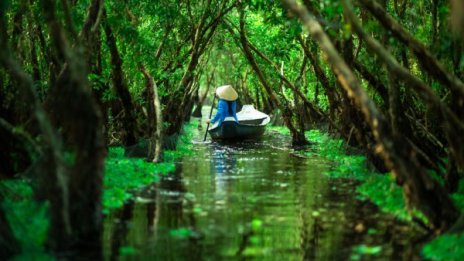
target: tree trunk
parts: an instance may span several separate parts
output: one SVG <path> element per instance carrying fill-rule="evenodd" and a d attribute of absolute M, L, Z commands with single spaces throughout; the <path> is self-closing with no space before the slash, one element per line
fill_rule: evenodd
<path fill-rule="evenodd" d="M 306 129 L 306 125 L 305 122 L 307 123 L 309 127 L 308 129 L 312 127 L 310 126 L 321 119 L 316 119 L 312 117 L 309 108 L 305 107 L 302 103 L 299 95 L 296 91 L 296 90 L 301 88 L 302 84 L 302 80 L 305 76 L 304 74 L 306 70 L 307 62 L 307 58 L 303 55 L 303 59 L 299 74 L 296 79 L 295 82 L 295 89 L 293 89 L 294 107 L 295 110 L 298 111 L 297 116 L 296 114 L 297 119 L 297 123 L 300 133 L 304 133 Z"/>
<path fill-rule="evenodd" d="M 418 95 L 425 102 L 438 113 L 440 117 L 444 122 L 444 131 L 447 137 L 450 147 L 451 154 L 454 158 L 461 171 L 464 170 L 464 150 L 460 149 L 464 146 L 464 137 L 458 133 L 464 133 L 464 124 L 456 113 L 456 110 L 453 111 L 448 105 L 442 102 L 432 89 L 418 78 L 403 67 L 398 62 L 379 42 L 363 31 L 362 27 L 357 23 L 356 16 L 353 14 L 350 21 L 355 26 L 354 28 L 359 37 L 365 41 L 370 49 L 379 56 L 379 57 L 396 76 L 407 86 L 413 89 Z M 456 88 L 450 89 L 453 91 L 458 91 Z M 460 99 L 460 96 L 456 96 L 455 99 Z M 459 82 L 453 82 L 457 84 Z"/>
<path fill-rule="evenodd" d="M 148 72 L 142 64 L 141 69 L 145 77 L 147 93 L 148 117 L 149 131 L 149 151 L 147 157 L 148 160 L 158 164 L 162 159 L 162 141 L 163 125 L 161 107 L 156 84 L 152 76 Z"/>
<path fill-rule="evenodd" d="M 88 56 L 88 65 L 90 70 L 92 74 L 96 76 L 96 79 L 94 79 L 94 84 L 92 87 L 92 92 L 102 114 L 104 133 L 105 144 L 107 145 L 110 143 L 108 130 L 110 128 L 108 120 L 109 110 L 109 106 L 108 102 L 104 101 L 104 94 L 109 88 L 109 84 L 103 80 L 103 66 L 101 30 L 101 27 L 97 27 L 94 37 L 94 44 L 91 46 L 92 50 L 92 55 Z"/>
<path fill-rule="evenodd" d="M 194 73 L 197 67 L 200 58 L 206 50 L 214 34 L 224 15 L 230 11 L 235 5 L 227 6 L 227 1 L 224 1 L 217 13 L 210 14 L 209 5 L 212 0 L 208 0 L 209 2 L 205 5 L 209 7 L 204 12 L 197 26 L 193 30 L 191 34 L 192 38 L 192 44 L 189 62 L 179 83 L 174 93 L 175 98 L 169 102 L 165 111 L 166 121 L 172 123 L 165 130 L 166 135 L 174 135 L 179 133 L 183 125 L 185 117 L 191 113 L 192 109 L 192 104 L 193 88 L 192 82 L 195 76 Z M 210 21 L 208 23 L 207 19 L 209 15 L 213 15 Z M 177 95 L 179 95 L 183 98 L 178 99 Z"/>
<path fill-rule="evenodd" d="M 313 68 L 316 77 L 321 84 L 325 91 L 327 95 L 329 103 L 329 114 L 330 122 L 335 122 L 336 117 L 336 113 L 339 109 L 340 104 L 339 97 L 334 87 L 330 83 L 321 66 L 320 66 L 318 57 L 312 52 L 308 48 L 303 38 L 299 34 L 298 38 L 297 38 L 303 50 L 305 55 L 309 60 Z M 335 127 L 337 126 L 332 126 Z"/>
<path fill-rule="evenodd" d="M 281 91 L 283 94 L 283 86 L 285 83 L 285 86 L 289 87 L 295 94 L 301 98 L 303 102 L 310 112 L 312 120 L 319 120 L 324 116 L 317 106 L 314 105 L 299 88 L 298 88 L 281 72 L 279 76 L 281 80 Z M 278 72 L 279 72 L 279 67 L 273 62 L 250 42 L 248 40 L 248 44 L 251 49 L 252 50 L 262 58 Z M 285 97 L 282 98 L 285 99 Z"/>
<path fill-rule="evenodd" d="M 280 100 L 268 82 L 265 78 L 263 73 L 259 67 L 254 57 L 248 44 L 249 42 L 246 36 L 245 29 L 244 13 L 243 6 L 241 6 L 240 13 L 240 39 L 243 49 L 245 55 L 247 59 L 251 65 L 257 76 L 259 80 L 263 86 L 272 103 L 276 104 L 276 107 L 280 109 L 284 122 L 286 126 L 290 131 L 292 138 L 292 145 L 304 145 L 309 143 L 304 136 L 304 134 L 302 134 L 297 130 L 293 124 L 293 114 L 290 108 Z"/>
<path fill-rule="evenodd" d="M 201 118 L 202 116 L 202 109 L 204 101 L 205 101 L 210 89 L 214 78 L 215 72 L 215 67 L 211 73 L 207 75 L 206 89 L 204 93 L 198 98 L 198 102 L 197 102 L 195 110 L 192 112 L 192 116 Z"/>
<path fill-rule="evenodd" d="M 373 74 L 362 64 L 357 60 L 356 59 L 353 63 L 353 67 L 368 83 L 379 95 L 381 98 L 386 109 L 388 109 L 389 105 L 388 89 L 380 79 L 379 79 Z"/>
<path fill-rule="evenodd" d="M 21 0 L 19 4 L 19 6 L 18 10 L 14 15 L 12 20 L 13 24 L 13 29 L 11 35 L 12 40 L 11 41 L 12 46 L 12 50 L 22 59 L 26 58 L 20 47 L 22 33 L 24 30 L 23 21 L 23 17 L 27 10 L 27 3 L 25 0 Z"/>
<path fill-rule="evenodd" d="M 387 165 L 392 171 L 396 178 L 398 183 L 403 186 L 406 202 L 423 212 L 426 217 L 430 220 L 432 226 L 438 231 L 442 231 L 451 225 L 458 218 L 458 212 L 448 195 L 438 183 L 429 177 L 425 170 L 417 162 L 406 142 L 400 138 L 395 138 L 392 134 L 389 126 L 384 117 L 377 109 L 375 105 L 361 86 L 358 80 L 342 58 L 338 53 L 318 22 L 305 8 L 299 5 L 294 0 L 282 0 L 285 6 L 294 13 L 302 22 L 327 55 L 329 63 L 332 65 L 335 72 L 341 85 L 347 92 L 350 98 L 354 100 L 364 115 L 366 122 L 368 123 L 377 142 L 377 151 L 382 157 Z M 349 13 L 351 6 L 345 1 L 343 1 L 345 11 L 351 21 L 353 14 Z"/>
<path fill-rule="evenodd" d="M 61 125 L 54 128 L 62 128 L 62 132 L 66 136 L 67 148 L 73 157 L 72 161 L 66 169 L 60 171 L 65 175 L 47 176 L 41 177 L 41 185 L 45 187 L 41 193 L 51 202 L 51 220 L 49 244 L 55 251 L 63 251 L 67 252 L 71 250 L 89 254 L 89 259 L 101 259 L 102 213 L 101 209 L 102 197 L 102 185 L 105 150 L 102 128 L 101 114 L 96 103 L 93 99 L 91 89 L 87 80 L 87 67 L 85 55 L 81 50 L 89 48 L 92 44 L 91 28 L 98 25 L 98 15 L 102 7 L 100 0 L 95 0 L 90 3 L 89 11 L 78 41 L 85 44 L 83 49 L 78 45 L 75 50 L 71 48 L 55 15 L 55 9 L 54 2 L 50 0 L 43 0 L 43 11 L 45 19 L 50 29 L 53 46 L 64 58 L 65 64 L 54 85 L 55 91 L 51 99 L 56 101 L 54 109 Z M 64 162 L 59 156 L 65 153 L 56 145 L 48 155 L 55 155 L 47 158 L 59 168 Z M 62 191 L 61 195 L 55 193 L 57 188 Z M 42 165 L 45 170 L 50 169 L 49 165 Z"/>
<path fill-rule="evenodd" d="M 464 108 L 464 84 L 455 76 L 447 71 L 443 65 L 439 62 L 425 46 L 408 32 L 393 18 L 385 12 L 381 5 L 374 0 L 360 0 L 360 3 L 370 11 L 386 29 L 392 32 L 393 36 L 402 42 L 411 49 L 416 56 L 421 65 L 427 72 L 430 75 L 442 84 L 450 88 L 457 97 L 459 97 L 459 107 Z"/>
<path fill-rule="evenodd" d="M 105 31 L 107 43 L 111 56 L 112 72 L 112 82 L 116 92 L 124 108 L 123 127 L 124 131 L 123 138 L 123 145 L 127 147 L 133 145 L 137 143 L 136 133 L 137 125 L 136 119 L 134 114 L 135 112 L 134 107 L 130 93 L 125 80 L 124 73 L 122 67 L 122 60 L 119 53 L 117 46 L 115 37 L 109 25 L 104 21 L 103 26 Z"/>
<path fill-rule="evenodd" d="M 342 87 L 342 103 L 343 105 L 341 115 L 342 130 L 345 131 L 344 135 L 347 139 L 348 144 L 355 146 L 359 146 L 367 149 L 371 148 L 371 140 L 369 134 L 365 130 L 362 121 L 362 116 L 359 110 L 352 99 L 350 99 L 349 95 Z M 349 67 L 353 67 L 353 43 L 352 36 L 342 42 L 342 52 L 343 58 L 346 62 Z M 372 150 L 368 150 L 369 152 Z"/>
<path fill-rule="evenodd" d="M 34 83 L 36 83 L 40 82 L 41 78 L 41 74 L 39 65 L 36 44 L 36 39 L 35 39 L 31 37 L 30 40 L 31 45 L 30 50 L 30 56 L 32 68 L 32 76 Z M 35 24 L 34 23 L 31 16 L 28 16 L 28 27 L 29 33 L 32 37 L 34 35 L 36 30 L 37 30 L 33 24 Z"/>
<path fill-rule="evenodd" d="M 49 147 L 44 152 L 44 162 L 51 158 L 52 160 L 51 164 L 47 164 L 47 169 L 40 169 L 39 185 L 47 176 L 48 180 L 44 184 L 55 187 L 53 195 L 50 199 L 51 211 L 51 220 L 52 224 L 60 227 L 64 235 L 69 234 L 70 230 L 70 220 L 68 211 L 69 203 L 67 184 L 64 182 L 67 178 L 61 159 L 63 152 L 61 148 L 61 138 L 55 133 L 39 100 L 33 84 L 32 78 L 26 74 L 12 55 L 7 44 L 7 35 L 3 34 L 5 27 L 4 15 L 0 15 L 0 32 L 4 37 L 0 37 L 0 61 L 2 65 L 10 74 L 12 79 L 18 82 L 18 86 L 22 91 L 32 98 L 32 108 L 31 113 L 33 113 L 44 138 L 44 143 Z M 41 191 L 43 195 L 47 195 L 48 187 L 41 187 Z M 54 233 L 50 232 L 51 236 Z M 60 215 L 53 215 L 58 213 Z M 41 165 L 44 166 L 43 162 Z"/>

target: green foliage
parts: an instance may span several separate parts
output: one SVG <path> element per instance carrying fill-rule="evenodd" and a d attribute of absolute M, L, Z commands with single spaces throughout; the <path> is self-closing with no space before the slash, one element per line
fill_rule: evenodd
<path fill-rule="evenodd" d="M 461 179 L 459 182 L 457 191 L 455 192 L 457 193 L 452 194 L 452 198 L 456 206 L 462 210 L 460 211 L 464 211 L 464 179 Z"/>
<path fill-rule="evenodd" d="M 340 16 L 343 12 L 343 8 L 340 1 L 324 0 L 323 1 L 319 1 L 319 4 L 321 9 L 329 21 L 333 20 L 335 18 Z"/>
<path fill-rule="evenodd" d="M 401 188 L 395 185 L 391 177 L 387 175 L 380 175 L 372 172 L 367 169 L 366 160 L 365 156 L 357 155 L 347 155 L 344 151 L 344 142 L 340 139 L 335 139 L 317 130 L 311 130 L 305 134 L 309 140 L 316 143 L 318 156 L 319 155 L 334 161 L 337 164 L 326 174 L 334 178 L 353 178 L 361 180 L 363 183 L 357 187 L 357 192 L 361 194 L 361 199 L 365 200 L 369 200 L 380 207 L 384 211 L 405 220 L 412 220 L 405 206 Z"/>
<path fill-rule="evenodd" d="M 338 175 L 346 177 L 352 176 L 355 178 L 363 178 L 371 174 L 367 169 L 366 164 L 366 160 L 365 156 L 355 155 L 351 155 L 340 159 L 341 164 L 338 170 L 339 171 L 335 171 L 331 174 L 334 175 Z"/>
<path fill-rule="evenodd" d="M 176 150 L 168 150 L 163 152 L 164 160 L 168 162 L 175 162 L 180 158 L 187 155 L 192 155 L 193 152 L 192 147 L 193 149 L 193 145 L 191 142 L 193 130 L 195 127 L 193 122 L 184 125 L 183 130 L 183 135 L 180 136 L 177 144 L 176 145 Z"/>
<path fill-rule="evenodd" d="M 141 159 L 124 157 L 124 149 L 119 147 L 114 148 L 110 148 L 108 156 L 105 163 L 104 188 L 103 201 L 104 213 L 107 213 L 111 209 L 121 207 L 125 201 L 131 198 L 133 194 L 131 192 L 147 185 L 159 181 L 159 174 L 166 174 L 174 170 L 175 168 L 174 164 L 169 162 L 156 164 Z"/>
<path fill-rule="evenodd" d="M 263 221 L 260 219 L 256 218 L 251 221 L 251 227 L 252 231 L 257 232 L 261 230 L 263 225 Z"/>
<path fill-rule="evenodd" d="M 130 158 L 124 157 L 124 149 L 120 147 L 114 147 L 110 148 L 105 163 L 104 187 L 103 196 L 103 212 L 108 213 L 110 209 L 121 207 L 125 201 L 133 197 L 133 192 L 149 184 L 159 181 L 160 175 L 165 175 L 175 170 L 174 160 L 192 151 L 192 145 L 190 141 L 192 133 L 193 124 L 185 125 L 185 134 L 179 138 L 179 145 L 177 151 L 167 151 L 170 161 L 166 161 L 158 164 L 147 162 L 142 159 Z M 44 261 L 53 260 L 53 258 L 45 253 L 44 244 L 47 238 L 49 224 L 47 203 L 40 203 L 33 200 L 33 192 L 31 184 L 23 180 L 6 180 L 0 182 L 0 193 L 2 193 L 5 199 L 0 206 L 5 210 L 6 216 L 15 236 L 21 244 L 23 251 L 20 255 L 16 256 L 13 260 L 35 260 Z M 135 249 L 128 247 L 124 247 L 120 249 L 122 255 L 131 255 L 136 254 Z M 67 163 L 71 163 L 75 160 L 72 153 L 68 153 L 64 156 Z"/>
<path fill-rule="evenodd" d="M 361 245 L 357 246 L 352 249 L 352 253 L 350 257 L 350 260 L 361 260 L 363 256 L 373 256 L 371 257 L 377 256 L 381 253 L 382 249 L 382 247 L 380 246 L 374 246 Z"/>
<path fill-rule="evenodd" d="M 455 193 L 451 195 L 452 198 L 454 203 L 459 209 L 464 210 L 464 194 L 460 193 Z"/>
<path fill-rule="evenodd" d="M 130 246 L 122 246 L 124 247 L 120 247 L 119 252 L 120 255 L 123 256 L 132 256 L 137 254 L 137 250 L 134 247 Z"/>
<path fill-rule="evenodd" d="M 286 127 L 282 126 L 271 126 L 268 128 L 272 131 L 279 133 L 283 135 L 290 135 L 290 131 Z"/>
<path fill-rule="evenodd" d="M 306 137 L 312 142 L 316 144 L 316 153 L 321 156 L 336 162 L 336 166 L 326 174 L 333 178 L 340 177 L 349 178 L 364 179 L 371 174 L 366 165 L 366 160 L 365 156 L 357 155 L 347 155 L 344 151 L 345 143 L 340 139 L 333 138 L 326 134 L 321 133 L 319 130 L 312 130 L 305 133 Z M 306 155 L 311 155 L 315 152 L 307 152 Z"/>
<path fill-rule="evenodd" d="M 307 139 L 314 143 L 317 151 L 318 155 L 328 158 L 332 160 L 338 160 L 340 155 L 342 153 L 341 146 L 343 145 L 343 141 L 340 139 L 335 139 L 326 134 L 323 133 L 318 130 L 311 130 L 304 133 Z"/>
<path fill-rule="evenodd" d="M 33 192 L 32 188 L 29 183 L 24 180 L 3 180 L 0 184 L 1 191 L 5 198 L 6 198 L 17 201 L 32 198 L 33 194 Z"/>
<path fill-rule="evenodd" d="M 464 260 L 464 248 L 461 246 L 464 246 L 464 234 L 446 234 L 438 237 L 432 241 L 426 244 L 422 250 L 424 257 L 431 260 L 456 261 Z"/>
<path fill-rule="evenodd" d="M 185 238 L 189 237 L 192 233 L 192 231 L 190 229 L 186 228 L 177 228 L 179 229 L 174 229 L 169 231 L 170 236 L 177 238 Z"/>
<path fill-rule="evenodd" d="M 462 194 L 464 194 L 464 179 L 461 179 L 459 182 L 458 186 L 457 193 Z"/>
<path fill-rule="evenodd" d="M 20 243 L 23 251 L 21 255 L 16 256 L 13 260 L 54 260 L 45 253 L 44 244 L 47 238 L 49 223 L 47 214 L 48 208 L 48 204 L 38 202 L 33 199 L 33 193 L 31 185 L 23 180 L 8 180 L 0 182 L 0 189 L 5 198 L 1 205 L 5 212 L 6 216 L 14 235 Z"/>
<path fill-rule="evenodd" d="M 201 17 L 209 17 L 207 24 L 215 17 L 214 9 L 220 1 L 207 6 L 201 1 L 126 1 L 106 1 L 104 22 L 112 27 L 122 59 L 125 77 L 136 108 L 144 105 L 144 79 L 138 67 L 142 63 L 157 81 L 161 99 L 176 97 L 182 92 L 174 92 L 187 66 L 192 48 L 190 36 Z M 290 79 L 296 79 L 303 59 L 302 51 L 295 38 L 303 32 L 301 25 L 296 19 L 289 19 L 279 0 L 244 0 L 247 33 L 251 42 L 279 66 L 283 61 L 285 75 Z M 359 155 L 347 155 L 344 142 L 317 131 L 310 131 L 305 134 L 315 145 L 316 150 L 305 153 L 309 155 L 317 154 L 335 162 L 332 170 L 326 174 L 332 177 L 354 178 L 364 182 L 357 189 L 363 199 L 369 199 L 386 211 L 402 219 L 409 220 L 411 215 L 406 211 L 400 187 L 396 186 L 390 176 L 370 172 L 366 165 L 366 158 Z M 105 166 L 103 205 L 105 213 L 120 206 L 133 196 L 132 192 L 159 180 L 160 176 L 175 170 L 174 164 L 184 155 L 192 153 L 190 126 L 186 126 L 175 151 L 164 151 L 165 163 L 159 164 L 148 163 L 141 159 L 125 159 L 122 148 L 111 148 Z M 415 4 L 405 6 L 405 14 L 400 14 L 401 3 L 387 2 L 387 11 L 440 59 L 445 68 L 453 68 L 455 72 L 464 67 L 464 53 L 459 61 L 459 48 L 447 30 L 450 7 L 447 1 L 419 1 Z M 229 33 L 221 25 L 201 58 L 198 67 L 192 73 L 198 77 L 198 86 L 206 86 L 205 72 L 216 72 L 211 86 L 227 83 L 236 84 L 247 89 L 252 97 L 257 93 L 263 99 L 261 83 L 251 71 L 247 61 Z M 32 202 L 32 190 L 28 183 L 15 181 L 6 185 L 10 189 L 4 193 L 7 199 L 2 205 L 7 211 L 16 235 L 30 249 L 40 249 L 44 242 L 48 223 L 46 219 L 47 205 Z M 32 72 L 28 48 L 33 41 L 39 42 L 35 31 L 43 30 L 46 34 L 48 29 L 38 8 L 39 3 L 31 4 L 31 13 L 26 12 L 19 24 L 11 19 L 25 6 L 24 1 L 0 1 L 0 14 L 7 18 L 7 33 L 16 27 L 27 32 L 16 39 L 12 36 L 9 42 L 18 42 L 20 50 L 13 50 L 23 63 L 26 72 Z M 343 22 L 343 10 L 339 1 L 323 0 L 311 3 L 318 20 L 343 50 L 343 40 L 352 36 L 351 27 Z M 426 75 L 406 46 L 393 37 L 389 37 L 387 44 L 393 55 L 399 57 L 399 51 L 405 51 L 411 72 L 427 82 L 431 82 L 431 86 L 441 97 L 445 97 L 446 88 Z M 94 72 L 87 76 L 94 90 L 101 90 L 109 81 L 111 70 L 110 60 L 105 33 L 101 31 L 101 74 Z M 54 78 L 48 75 L 50 58 L 56 56 L 53 52 L 49 54 L 43 50 L 52 49 L 48 37 L 43 46 L 36 46 L 41 80 L 35 83 L 44 101 L 49 87 L 46 79 Z M 294 92 L 285 86 L 281 89 L 278 73 L 261 58 L 256 59 L 266 77 L 279 95 L 292 103 Z M 387 78 L 385 68 L 361 45 L 356 54 L 357 60 L 368 68 L 381 82 Z M 366 32 L 379 39 L 387 36 L 385 29 L 370 15 L 362 13 L 363 27 Z M 70 12 L 77 32 L 81 30 L 87 11 L 89 1 L 77 1 Z M 300 88 L 310 100 L 315 100 L 317 81 L 308 64 L 308 69 Z M 360 246 L 353 250 L 355 256 L 376 255 L 382 250 L 378 247 Z M 335 77 L 318 50 L 313 49 L 331 83 L 335 85 Z M 451 196 L 457 206 L 464 210 L 464 185 L 461 180 L 459 191 Z M 326 112 L 329 108 L 329 103 L 324 90 L 320 88 L 317 106 Z M 432 5 L 437 2 L 438 7 L 436 44 L 432 39 L 433 26 Z M 432 249 L 423 249 L 434 258 L 444 249 L 445 244 L 431 243 Z M 114 101 L 117 97 L 111 88 L 103 90 L 102 102 Z M 378 92 L 364 82 L 363 86 L 377 104 L 381 103 Z M 25 217 L 34 216 L 36 221 L 24 225 L 12 224 L 16 221 L 26 223 L 10 215 Z M 234 10 L 225 15 L 232 25 L 238 25 L 238 12 Z M 421 102 L 409 105 L 420 115 L 427 109 Z M 65 24 L 63 9 L 58 4 L 57 15 L 60 23 Z M 73 165 L 76 157 L 69 152 L 64 157 L 67 164 Z M 281 127 L 272 127 L 273 131 L 289 136 L 288 129 Z M 159 46 L 164 46 L 160 58 L 154 60 L 154 54 Z M 256 230 L 262 225 L 259 220 L 253 220 L 250 226 Z M 133 248 L 121 249 L 121 254 L 134 254 Z M 11 81 L 2 77 L 0 85 L 11 86 Z M 443 180 L 433 172 L 429 172 L 431 176 L 443 185 Z M 403 85 L 401 94 L 404 99 L 409 92 Z M 41 259 L 41 257 L 24 256 L 23 259 Z M 69 25 L 64 25 L 65 35 L 69 34 Z M 250 242 L 260 240 L 254 235 Z M 117 122 L 110 119 L 110 126 Z M 355 36 L 355 47 L 359 42 Z M 454 242 L 461 239 L 449 238 Z M 42 28 L 32 28 L 39 24 Z M 165 127 L 172 123 L 165 122 Z"/>
<path fill-rule="evenodd" d="M 15 236 L 20 242 L 24 250 L 40 250 L 45 242 L 47 236 L 49 221 L 48 223 L 47 215 L 48 205 L 43 203 L 39 203 L 30 199 L 25 201 L 15 201 L 5 200 L 2 205 L 7 214 L 7 218 L 13 231 Z"/>
<path fill-rule="evenodd" d="M 397 217 L 403 220 L 411 220 L 411 217 L 408 211 L 406 210 L 401 188 L 393 183 L 393 178 L 388 175 L 377 175 L 373 174 L 365 180 L 363 184 L 357 187 L 357 192 L 361 195 L 361 199 L 367 200 L 368 199 L 375 204 L 380 207 L 382 211 L 392 214 Z"/>
<path fill-rule="evenodd" d="M 366 157 L 361 155 L 347 155 L 344 149 L 345 143 L 340 139 L 335 139 L 326 134 L 321 133 L 319 130 L 312 130 L 305 133 L 307 138 L 316 144 L 316 148 L 317 154 L 333 161 L 336 163 L 332 170 L 325 174 L 333 178 L 348 178 L 357 179 L 363 182 L 357 187 L 357 191 L 360 195 L 360 199 L 365 200 L 369 200 L 378 206 L 383 211 L 391 214 L 403 220 L 410 221 L 414 215 L 425 223 L 428 223 L 423 214 L 415 210 L 411 212 L 406 209 L 402 191 L 402 188 L 396 185 L 392 176 L 385 174 L 381 174 L 370 171 L 367 167 L 366 161 Z M 310 155 L 314 152 L 309 152 L 306 154 Z"/>
<path fill-rule="evenodd" d="M 326 140 L 326 142 L 323 142 L 319 148 L 319 154 L 322 156 L 337 162 L 338 166 L 334 168 L 327 174 L 332 177 L 348 177 L 360 179 L 365 178 L 369 172 L 366 167 L 366 160 L 364 156 L 356 155 L 346 155 L 341 151 L 341 147 L 343 143 L 341 140 Z"/>
<path fill-rule="evenodd" d="M 182 156 L 192 154 L 192 145 L 191 140 L 194 126 L 194 122 L 184 125 L 183 134 L 179 138 L 176 151 L 164 151 L 164 162 L 155 164 L 138 158 L 128 158 L 124 157 L 124 148 L 120 147 L 114 147 L 110 148 L 105 163 L 104 187 L 103 200 L 103 209 L 104 213 L 108 213 L 110 209 L 121 207 L 125 202 L 133 197 L 133 192 L 148 185 L 159 181 L 161 175 L 165 175 L 175 170 L 175 162 Z"/>
<path fill-rule="evenodd" d="M 5 12 L 9 7 L 11 3 L 9 0 L 4 0 L 6 1 L 0 1 L 0 15 L 3 16 Z"/>
<path fill-rule="evenodd" d="M 317 130 L 312 130 L 305 133 L 307 138 L 312 142 L 316 144 L 316 153 L 319 155 L 334 161 L 336 164 L 332 170 L 327 173 L 330 177 L 356 178 L 363 182 L 356 189 L 359 194 L 361 200 L 368 200 L 375 204 L 384 212 L 389 213 L 402 220 L 411 221 L 413 217 L 420 219 L 427 225 L 428 221 L 422 213 L 416 210 L 408 211 L 405 205 L 402 188 L 396 185 L 392 176 L 373 173 L 367 169 L 364 156 L 354 155 L 347 155 L 344 151 L 344 142 L 339 139 L 335 139 Z M 464 260 L 464 249 L 460 246 L 464 245 L 464 234 L 452 235 L 445 234 L 426 244 L 422 250 L 422 254 L 428 259 L 435 260 Z M 372 246 L 361 245 L 354 248 L 349 260 L 362 260 L 364 255 L 375 256 L 379 255 L 382 250 L 380 246 Z M 457 192 L 451 195 L 455 204 L 462 210 L 464 210 L 464 181 L 462 178 L 459 183 Z M 443 179 L 434 172 L 429 170 L 429 175 L 443 185 Z M 288 130 L 282 127 L 277 127 L 273 126 L 271 130 L 288 135 Z M 307 152 L 307 155 L 311 155 L 315 152 Z M 377 231 L 368 231 L 369 235 Z"/>

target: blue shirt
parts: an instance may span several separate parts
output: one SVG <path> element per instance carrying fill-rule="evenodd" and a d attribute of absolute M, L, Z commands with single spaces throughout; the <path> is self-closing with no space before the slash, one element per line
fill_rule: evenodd
<path fill-rule="evenodd" d="M 217 112 L 215 116 L 211 121 L 212 124 L 218 122 L 218 125 L 221 125 L 225 118 L 228 117 L 234 117 L 235 121 L 239 122 L 238 121 L 236 114 L 236 101 L 234 101 L 230 102 L 232 107 L 232 114 L 229 114 L 229 108 L 228 101 L 221 99 L 219 99 Z"/>

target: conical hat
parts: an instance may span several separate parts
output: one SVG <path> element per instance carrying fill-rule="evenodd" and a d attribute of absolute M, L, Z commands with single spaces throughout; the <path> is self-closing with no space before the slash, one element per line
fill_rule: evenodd
<path fill-rule="evenodd" d="M 238 97 L 238 95 L 234 88 L 230 85 L 225 85 L 217 88 L 216 93 L 217 96 L 223 100 L 232 101 L 236 100 Z"/>

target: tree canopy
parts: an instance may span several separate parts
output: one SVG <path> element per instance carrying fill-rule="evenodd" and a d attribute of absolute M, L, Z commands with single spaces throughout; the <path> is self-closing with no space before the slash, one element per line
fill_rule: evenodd
<path fill-rule="evenodd" d="M 363 151 L 380 172 L 393 172 L 397 184 L 402 187 L 408 207 L 422 212 L 429 222 L 428 228 L 440 233 L 452 227 L 462 228 L 459 211 L 450 198 L 450 193 L 457 191 L 464 174 L 464 20 L 463 1 L 425 0 L 342 0 L 302 1 L 226 0 L 90 1 L 12 0 L 0 2 L 0 162 L 0 178 L 11 178 L 20 173 L 34 176 L 37 185 L 34 193 L 38 199 L 50 201 L 52 211 L 51 248 L 60 250 L 72 248 L 89 238 L 99 241 L 101 228 L 101 191 L 104 161 L 109 145 L 135 146 L 142 140 L 149 140 L 149 161 L 162 162 L 162 149 L 174 149 L 183 125 L 193 113 L 201 115 L 201 105 L 209 103 L 217 86 L 231 84 L 238 90 L 241 104 L 254 104 L 256 108 L 272 115 L 275 124 L 282 124 L 290 130 L 293 146 L 308 145 L 304 132 L 309 129 L 322 129 L 345 140 L 348 144 Z M 444 186 L 440 185 L 435 176 L 444 180 Z M 15 246 L 8 246 L 12 253 L 18 250 Z M 82 216 L 88 217 L 82 227 Z"/>

